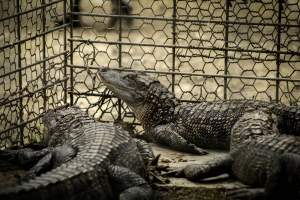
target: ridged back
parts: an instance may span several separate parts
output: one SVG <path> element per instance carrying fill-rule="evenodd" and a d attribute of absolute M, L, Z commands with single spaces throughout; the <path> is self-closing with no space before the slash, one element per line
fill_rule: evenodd
<path fill-rule="evenodd" d="M 103 200 L 110 199 L 113 195 L 109 184 L 106 169 L 110 162 L 109 155 L 112 150 L 125 143 L 128 143 L 131 139 L 126 131 L 120 129 L 108 123 L 99 123 L 95 122 L 83 126 L 81 134 L 76 133 L 74 138 L 71 139 L 71 143 L 74 147 L 78 148 L 78 152 L 75 158 L 68 162 L 28 182 L 14 188 L 12 190 L 11 194 L 13 198 L 25 199 L 29 198 L 34 199 L 53 199 L 50 194 L 47 193 L 50 191 L 61 191 L 64 193 L 52 194 L 59 199 L 78 199 L 82 198 L 81 193 L 78 193 L 78 188 L 84 192 L 89 190 L 91 194 L 84 194 L 84 199 L 88 199 L 89 197 L 94 195 L 102 197 Z M 48 192 L 44 193 L 46 189 Z"/>
<path fill-rule="evenodd" d="M 261 137 L 254 140 L 251 140 L 245 143 L 239 148 L 232 153 L 234 159 L 234 163 L 232 169 L 234 175 L 240 180 L 247 184 L 254 186 L 263 186 L 270 175 L 274 167 L 273 162 L 285 153 L 289 153 L 300 154 L 300 137 L 295 136 L 283 135 L 279 135 L 275 136 L 271 135 Z"/>

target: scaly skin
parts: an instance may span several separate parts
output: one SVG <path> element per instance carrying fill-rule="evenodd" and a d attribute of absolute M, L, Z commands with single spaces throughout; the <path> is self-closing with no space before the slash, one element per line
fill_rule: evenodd
<path fill-rule="evenodd" d="M 184 168 L 174 172 L 187 178 L 194 181 L 209 177 L 218 175 L 227 172 L 237 179 L 254 188 L 244 188 L 231 191 L 227 194 L 229 199 L 264 199 L 277 200 L 286 199 L 293 200 L 300 199 L 300 136 L 282 135 L 278 134 L 276 116 L 264 111 L 254 111 L 246 114 L 237 121 L 232 130 L 232 138 L 241 138 L 238 142 L 233 140 L 230 155 L 218 160 L 202 165 L 189 165 Z"/>
<path fill-rule="evenodd" d="M 42 199 L 46 200 L 57 199 L 99 199 L 103 200 L 120 199 L 151 199 L 151 188 L 144 179 L 145 173 L 145 165 L 142 157 L 136 142 L 129 136 L 128 132 L 117 126 L 107 123 L 102 123 L 96 122 L 86 114 L 76 107 L 68 108 L 55 111 L 48 111 L 44 116 L 43 121 L 48 130 L 46 141 L 49 147 L 48 152 L 35 166 L 33 171 L 38 172 L 46 166 L 48 171 L 13 188 L 5 188 L 0 191 L 0 199 Z M 140 149 L 145 150 L 143 144 Z"/>
<path fill-rule="evenodd" d="M 152 138 L 154 142 L 170 146 L 172 148 L 183 151 L 201 154 L 205 154 L 207 152 L 200 148 L 223 149 L 229 150 L 230 145 L 231 135 L 231 130 L 238 120 L 245 114 L 254 110 L 268 110 L 277 116 L 279 133 L 299 135 L 300 125 L 300 108 L 297 106 L 289 106 L 268 102 L 249 100 L 237 100 L 193 103 L 184 105 L 160 83 L 144 73 L 138 72 L 128 72 L 102 68 L 99 73 L 105 85 L 118 97 L 125 101 L 132 110 L 145 129 L 145 133 Z"/>

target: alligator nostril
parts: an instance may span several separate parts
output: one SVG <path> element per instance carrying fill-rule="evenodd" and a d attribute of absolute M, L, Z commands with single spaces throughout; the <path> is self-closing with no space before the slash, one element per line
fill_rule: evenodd
<path fill-rule="evenodd" d="M 103 72 L 107 72 L 108 68 L 101 68 L 100 71 Z"/>

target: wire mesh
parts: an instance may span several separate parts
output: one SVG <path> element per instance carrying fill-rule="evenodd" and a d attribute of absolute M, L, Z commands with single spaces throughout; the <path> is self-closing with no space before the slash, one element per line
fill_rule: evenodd
<path fill-rule="evenodd" d="M 123 70 L 133 70 L 144 71 L 159 80 L 183 102 L 195 102 L 204 100 L 233 99 L 257 99 L 280 102 L 288 104 L 299 104 L 300 92 L 300 4 L 298 0 L 163 0 L 55 0 L 16 0 L 9 4 L 7 0 L 0 2 L 0 44 L 0 86 L 1 90 L 0 109 L 1 128 L 0 135 L 1 147 L 39 140 L 42 132 L 40 121 L 43 112 L 48 109 L 63 106 L 67 103 L 79 105 L 100 121 L 109 121 L 122 120 L 137 124 L 138 122 L 126 104 L 109 93 L 95 74 L 100 67 L 119 68 Z"/>
<path fill-rule="evenodd" d="M 112 1 L 101 1 L 102 3 L 90 1 L 84 5 L 80 11 L 75 13 L 79 17 L 82 27 L 73 31 L 73 36 L 68 40 L 76 45 L 85 42 L 86 46 L 74 54 L 70 68 L 73 70 L 71 74 L 72 78 L 71 103 L 77 104 L 86 109 L 97 118 L 104 121 L 123 120 L 137 123 L 133 115 L 123 102 L 106 93 L 101 81 L 93 77 L 99 67 L 107 67 L 120 68 L 124 70 L 138 70 L 145 71 L 157 78 L 184 102 L 195 102 L 203 100 L 234 99 L 256 99 L 281 102 L 288 104 L 298 104 L 300 95 L 299 56 L 300 41 L 299 37 L 300 3 L 296 0 L 290 0 L 282 2 L 275 0 L 245 1 L 238 1 L 212 0 L 208 1 L 198 0 L 149 1 L 141 0 L 131 0 L 128 5 L 133 9 L 130 15 L 109 15 Z M 110 17 L 120 18 L 113 30 L 108 24 Z M 93 64 L 87 62 L 87 55 L 92 56 L 91 51 L 95 57 Z M 126 23 L 126 19 L 133 19 L 130 26 Z"/>
<path fill-rule="evenodd" d="M 64 105 L 66 101 L 64 94 L 64 90 L 67 78 L 64 71 L 64 57 L 67 52 L 66 45 L 66 31 L 67 24 L 56 27 L 54 21 L 58 16 L 58 6 L 60 9 L 60 13 L 64 13 L 64 0 L 49 1 L 47 0 L 35 0 L 37 1 L 28 0 L 24 1 L 18 0 L 13 1 L 3 0 L 0 3 L 0 101 L 0 147 L 5 147 L 13 145 L 22 145 L 25 143 L 35 142 L 40 140 L 42 133 L 41 117 L 43 112 L 48 109 Z"/>

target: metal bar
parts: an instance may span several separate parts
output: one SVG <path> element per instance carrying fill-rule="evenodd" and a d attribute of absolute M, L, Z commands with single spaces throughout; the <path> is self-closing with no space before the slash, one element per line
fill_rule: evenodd
<path fill-rule="evenodd" d="M 6 132 L 16 129 L 21 127 L 25 127 L 27 123 L 29 123 L 35 121 L 43 116 L 40 115 L 36 117 L 27 121 L 21 122 L 23 123 L 18 123 L 18 124 L 12 127 L 10 127 L 0 132 L 0 135 Z"/>
<path fill-rule="evenodd" d="M 46 4 L 42 4 L 42 6 L 36 7 L 32 9 L 27 10 L 16 14 L 5 17 L 0 19 L 0 22 L 11 19 L 18 17 L 18 16 L 26 14 L 31 13 L 38 10 L 43 9 L 46 7 L 50 6 L 54 4 L 56 4 L 65 0 L 57 0 Z"/>
<path fill-rule="evenodd" d="M 118 40 L 119 44 L 118 45 L 119 49 L 118 54 L 118 62 L 119 68 L 122 68 L 122 30 L 123 32 L 122 25 L 122 18 L 119 18 L 119 36 Z M 121 119 L 122 105 L 121 106 L 122 102 L 121 99 L 118 99 L 118 117 L 119 121 Z M 118 13 L 121 14 L 122 10 L 122 5 L 121 0 L 118 0 Z"/>
<path fill-rule="evenodd" d="M 116 96 L 112 95 L 105 94 L 101 93 L 95 93 L 91 94 L 87 93 L 81 93 L 75 92 L 72 94 L 79 96 L 92 96 L 96 97 L 111 98 L 117 98 Z M 195 100 L 181 100 L 181 102 L 194 103 L 198 102 L 199 104 L 199 101 Z"/>
<path fill-rule="evenodd" d="M 173 0 L 173 4 L 172 23 L 172 45 L 173 43 L 172 52 L 172 71 L 173 73 L 176 69 L 175 70 L 176 60 L 176 23 L 177 7 L 176 0 Z M 175 76 L 176 75 L 172 74 L 171 81 L 171 90 L 174 94 L 175 88 Z"/>
<path fill-rule="evenodd" d="M 18 123 L 22 124 L 23 122 L 23 107 L 22 88 L 23 83 L 22 78 L 22 71 L 20 70 L 18 74 L 18 87 L 20 92 L 19 94 L 20 96 L 15 99 L 18 100 L 19 100 L 19 119 L 16 121 L 20 121 Z M 22 62 L 21 47 L 21 43 L 18 43 L 17 46 L 17 50 L 18 58 L 17 56 L 18 69 L 21 69 L 22 67 Z M 20 15 L 17 15 L 17 40 L 21 40 L 21 19 Z M 24 145 L 23 135 L 24 133 L 24 126 L 20 126 L 20 132 L 18 136 L 20 140 L 20 144 L 23 145 Z M 17 13 L 20 13 L 21 11 L 21 7 L 20 0 L 17 0 L 16 6 L 17 8 Z"/>
<path fill-rule="evenodd" d="M 221 24 L 240 25 L 259 26 L 274 26 L 274 27 L 278 26 L 278 23 L 262 23 L 256 22 L 258 23 L 250 22 L 228 21 L 209 20 L 189 19 L 183 19 L 179 17 L 175 20 L 178 22 L 190 22 L 208 24 L 216 24 L 223 25 Z M 172 22 L 174 18 L 162 17 L 151 17 L 136 15 L 123 15 L 103 14 L 96 13 L 78 12 L 72 12 L 73 15 L 89 16 L 98 17 L 111 17 L 127 19 L 134 19 L 149 20 L 168 21 Z M 281 26 L 286 27 L 299 27 L 299 25 L 297 24 L 280 24 Z"/>
<path fill-rule="evenodd" d="M 52 59 L 54 59 L 66 53 L 68 53 L 68 51 L 64 52 L 63 52 L 53 56 L 49 57 L 46 58 L 34 63 L 21 68 L 19 68 L 17 69 L 2 75 L 0 75 L 0 78 L 2 78 L 9 75 L 14 74 L 20 71 L 22 71 L 29 68 L 34 66 L 48 61 Z"/>
<path fill-rule="evenodd" d="M 64 3 L 63 8 L 63 24 L 67 23 L 66 22 L 67 14 L 67 0 L 64 0 L 63 5 Z M 65 26 L 64 29 L 64 42 L 63 46 L 64 48 L 64 52 L 67 52 L 67 26 Z M 67 97 L 68 93 L 67 88 L 68 81 L 67 79 L 64 83 L 64 102 L 66 105 L 67 101 Z M 64 53 L 64 77 L 67 77 L 67 63 L 68 65 L 67 61 L 68 57 L 67 58 L 67 53 Z"/>
<path fill-rule="evenodd" d="M 0 51 L 1 51 L 7 48 L 12 47 L 13 47 L 20 44 L 21 43 L 27 42 L 27 41 L 35 39 L 44 35 L 47 34 L 54 32 L 63 28 L 66 26 L 70 25 L 68 24 L 63 24 L 65 25 L 58 26 L 53 29 L 43 32 L 39 34 L 37 34 L 34 36 L 24 39 L 21 40 L 21 39 L 16 42 L 5 45 L 1 47 L 0 46 Z M 18 18 L 20 17 L 19 15 Z"/>
<path fill-rule="evenodd" d="M 279 95 L 280 81 L 278 79 L 280 76 L 280 53 L 279 53 L 281 49 L 281 28 L 280 23 L 281 25 L 282 11 L 282 5 L 280 0 L 278 2 L 277 0 L 278 6 L 278 18 L 277 35 L 277 52 L 278 52 L 276 56 L 276 79 L 277 77 L 276 84 L 275 99 L 277 103 L 279 100 Z"/>
<path fill-rule="evenodd" d="M 174 75 L 193 76 L 200 76 L 210 78 L 224 78 L 225 76 L 225 75 L 217 74 L 197 73 L 177 72 L 163 71 L 155 70 L 157 71 L 150 70 L 146 70 L 126 69 L 122 69 L 114 68 L 114 69 L 122 71 L 142 72 L 157 74 L 165 74 L 170 75 L 174 74 Z M 226 79 L 227 78 L 248 79 L 260 80 L 273 81 L 279 80 L 280 81 L 299 82 L 300 82 L 300 79 L 279 78 L 266 77 L 250 76 L 244 76 L 230 75 L 226 75 Z M 99 67 L 86 66 L 76 65 L 70 65 L 67 67 L 83 69 L 89 68 L 91 70 L 99 70 Z"/>
<path fill-rule="evenodd" d="M 270 58 L 264 58 L 256 57 L 248 54 L 243 56 L 248 56 L 248 59 L 247 57 L 241 58 L 243 57 L 237 57 L 239 58 L 232 56 L 227 56 L 228 59 L 232 59 L 247 60 L 256 60 L 265 62 L 268 61 L 276 61 L 276 57 L 272 59 Z M 187 55 L 181 54 L 177 54 L 177 57 L 181 57 L 185 58 L 196 57 L 208 58 L 221 59 L 225 59 L 225 56 L 220 56 L 222 55 L 217 56 L 213 56 L 198 54 Z M 283 59 L 280 59 L 281 62 L 287 62 L 291 63 L 296 62 L 300 62 L 300 57 L 299 60 L 289 60 L 287 61 Z M 251 56 L 251 58 L 249 57 Z"/>
<path fill-rule="evenodd" d="M 42 114 L 38 115 L 38 116 L 31 119 L 23 122 L 12 127 L 10 127 L 0 132 L 0 135 L 4 133 L 12 130 L 23 126 L 23 127 L 27 125 L 26 124 L 30 123 L 31 122 L 35 121 L 41 118 L 42 116 L 43 118 L 43 114 Z M 55 108 L 55 110 L 58 109 L 63 108 L 68 106 L 68 104 L 64 104 L 66 105 L 59 106 Z"/>
<path fill-rule="evenodd" d="M 122 42 L 121 41 L 122 45 L 126 45 L 143 46 L 155 47 L 174 48 L 172 47 L 179 48 L 192 49 L 211 50 L 221 51 L 223 52 L 224 50 L 236 52 L 243 52 L 262 53 L 276 54 L 278 53 L 282 54 L 286 54 L 299 55 L 300 57 L 300 52 L 291 51 L 283 52 L 284 51 L 279 52 L 270 50 L 253 50 L 238 48 L 225 48 L 209 47 L 191 46 L 185 45 L 187 46 L 182 45 L 178 45 L 174 46 L 175 45 L 158 44 L 142 43 L 126 42 Z M 120 43 L 121 42 L 115 41 L 94 41 L 82 39 L 70 38 L 69 41 L 78 42 L 87 42 L 94 43 L 105 44 L 116 45 Z"/>
<path fill-rule="evenodd" d="M 44 4 L 45 4 L 45 0 L 42 0 L 42 32 L 45 32 L 46 30 L 46 16 L 45 14 L 46 10 Z M 42 35 L 42 57 L 44 61 L 46 58 L 46 34 Z M 43 88 L 47 83 L 47 79 L 46 81 L 47 76 L 46 71 L 46 64 L 45 60 L 42 64 L 42 68 L 43 72 L 42 80 Z M 43 106 L 44 112 L 47 108 L 47 91 L 45 88 L 43 91 Z"/>
<path fill-rule="evenodd" d="M 227 77 L 226 77 L 228 74 L 228 42 L 229 37 L 228 34 L 229 28 L 229 24 L 224 24 L 225 31 L 224 40 L 225 46 L 224 57 L 225 55 L 224 62 L 224 75 L 225 73 L 224 82 L 224 97 L 223 97 L 226 101 L 227 97 L 227 92 L 228 86 Z M 225 9 L 226 21 L 229 21 L 229 6 L 230 0 L 225 0 Z"/>
<path fill-rule="evenodd" d="M 74 89 L 74 75 L 73 68 L 70 68 L 69 77 L 70 75 L 70 93 L 69 93 L 70 103 L 71 107 L 74 103 L 74 98 L 72 93 Z M 74 62 L 73 57 L 73 42 L 72 40 L 68 40 L 69 42 L 71 55 L 70 53 L 70 63 L 72 66 Z M 69 33 L 70 38 L 73 38 L 73 21 L 74 15 L 73 17 L 73 12 L 72 13 L 71 11 L 70 18 L 70 35 Z M 72 11 L 73 11 L 73 0 L 70 0 L 70 7 Z"/>
<path fill-rule="evenodd" d="M 59 84 L 60 83 L 61 83 L 68 79 L 68 77 L 66 77 L 62 79 L 54 82 L 52 84 L 48 84 L 39 89 L 26 94 L 23 94 L 17 97 L 10 100 L 8 100 L 3 102 L 2 103 L 0 98 L 0 106 L 2 106 L 13 102 L 23 98 L 25 97 L 29 97 L 34 95 L 39 92 L 43 92 L 44 90 L 52 87 Z"/>
<path fill-rule="evenodd" d="M 118 97 L 112 94 L 110 95 L 111 94 L 98 93 L 82 92 L 71 92 L 75 95 L 80 96 L 97 96 L 107 98 L 116 98 Z"/>

